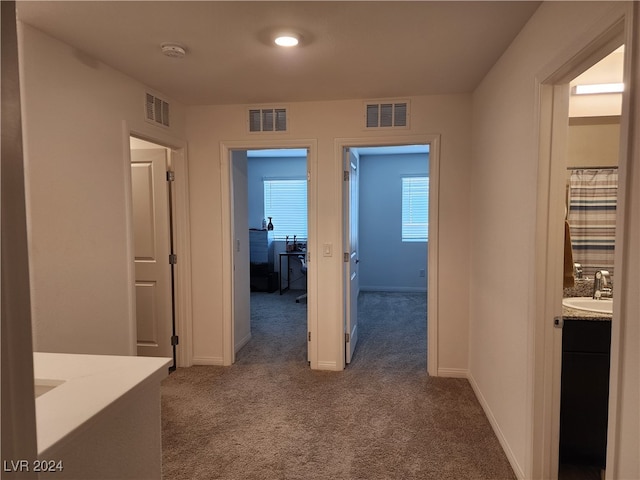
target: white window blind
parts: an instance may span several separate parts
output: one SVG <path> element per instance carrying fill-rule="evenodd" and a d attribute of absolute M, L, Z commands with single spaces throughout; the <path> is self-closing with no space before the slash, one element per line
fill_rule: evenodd
<path fill-rule="evenodd" d="M 428 207 L 429 177 L 406 176 L 408 177 L 402 177 L 402 242 L 426 242 L 428 238 Z"/>
<path fill-rule="evenodd" d="M 299 240 L 307 239 L 307 179 L 264 179 L 264 213 L 267 220 L 271 216 L 274 227 L 274 238 L 284 240 L 288 235 L 292 241 L 295 234 Z"/>

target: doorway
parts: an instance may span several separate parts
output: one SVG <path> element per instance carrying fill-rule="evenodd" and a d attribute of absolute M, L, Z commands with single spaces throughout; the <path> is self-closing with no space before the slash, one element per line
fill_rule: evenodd
<path fill-rule="evenodd" d="M 174 178 L 171 163 L 171 149 L 131 136 L 130 141 L 133 231 L 135 274 L 137 355 L 142 356 L 173 357 L 173 363 L 169 370 L 175 370 L 177 338 L 176 331 L 175 265 L 177 260 L 174 242 L 172 184 Z"/>
<path fill-rule="evenodd" d="M 578 462 L 578 477 L 572 477 L 575 461 L 565 448 L 567 440 L 571 441 L 566 419 L 562 413 L 571 397 L 564 382 L 570 374 L 563 369 L 576 367 L 576 353 L 582 354 L 582 345 L 577 352 L 576 344 L 568 345 L 566 340 L 574 338 L 577 323 L 571 323 L 571 328 L 567 329 L 567 321 L 574 322 L 574 316 L 563 307 L 563 279 L 566 273 L 570 280 L 579 275 L 571 261 L 566 268 L 563 260 L 570 258 L 565 242 L 565 229 L 567 190 L 567 155 L 573 133 L 569 130 L 578 124 L 594 124 L 593 118 L 587 122 L 570 119 L 570 99 L 576 92 L 572 81 L 582 81 L 580 76 L 617 49 L 624 41 L 624 21 L 618 21 L 612 25 L 584 50 L 550 76 L 541 89 L 541 119 L 539 187 L 539 204 L 537 252 L 537 307 L 540 313 L 536 325 L 537 334 L 542 341 L 536 355 L 536 367 L 545 387 L 535 389 L 540 408 L 541 427 L 538 433 L 541 461 L 533 467 L 540 468 L 539 475 L 548 478 L 587 478 L 591 469 L 598 478 L 606 467 L 601 459 L 594 470 L 590 464 L 585 471 Z M 612 375 L 609 384 L 607 362 L 603 384 L 605 389 L 611 388 L 611 396 L 605 391 L 604 420 L 604 446 L 599 455 L 609 460 L 614 447 L 611 433 L 615 431 L 615 419 L 611 415 L 615 412 L 616 378 Z M 613 370 L 619 354 L 616 346 L 616 334 L 619 330 L 619 311 L 615 306 L 620 304 L 620 296 L 613 295 L 613 319 L 609 321 L 610 348 L 610 363 Z M 628 121 L 622 107 L 622 115 L 618 109 L 620 130 L 616 137 L 613 155 L 616 160 L 627 158 L 624 143 Z M 622 216 L 618 215 L 616 222 L 616 250 L 615 259 L 616 271 L 620 270 L 622 258 L 618 242 L 623 236 Z M 596 372 L 580 366 L 583 376 L 581 383 L 592 381 Z M 623 195 L 618 195 L 618 208 L 624 210 Z M 620 161 L 622 186 L 624 182 L 624 166 Z M 622 97 L 623 104 L 628 97 L 626 92 Z M 609 357 L 609 349 L 604 353 Z M 602 166 L 602 159 L 597 166 Z M 607 414 L 609 426 L 607 430 Z"/>
<path fill-rule="evenodd" d="M 312 368 L 317 368 L 317 339 L 313 332 L 317 332 L 316 281 L 316 264 L 310 254 L 316 245 L 316 159 L 317 144 L 312 140 L 285 140 L 277 141 L 266 140 L 258 141 L 223 142 L 221 146 L 222 168 L 221 186 L 223 203 L 223 255 L 222 276 L 227 280 L 222 284 L 223 308 L 223 365 L 232 365 L 235 361 L 236 352 L 250 337 L 250 273 L 248 193 L 248 185 L 246 177 L 247 151 L 302 149 L 306 152 L 306 172 L 304 176 L 307 182 L 307 230 L 306 279 L 308 292 L 306 307 L 306 342 L 307 358 Z M 245 213 L 236 217 L 236 196 L 245 199 Z M 260 231 L 264 214 L 260 214 Z M 247 235 L 244 239 L 235 237 L 239 235 Z M 246 188 L 246 195 L 239 192 Z M 273 259 L 279 263 L 279 255 Z M 286 234 L 282 244 L 286 245 Z M 244 261 L 244 266 L 237 268 Z"/>
<path fill-rule="evenodd" d="M 369 139 L 353 139 L 340 142 L 344 173 L 343 184 L 343 242 L 344 262 L 343 285 L 344 325 L 343 336 L 344 366 L 350 363 L 356 353 L 360 320 L 367 321 L 358 314 L 358 299 L 362 292 L 385 292 L 389 295 L 399 295 L 403 292 L 424 295 L 429 313 L 425 318 L 429 333 L 424 340 L 429 342 L 427 368 L 432 375 L 437 373 L 437 261 L 435 253 L 437 248 L 437 212 L 438 184 L 437 137 L 404 143 L 390 139 L 378 140 L 374 143 Z M 428 263 L 427 258 L 436 260 Z"/>
<path fill-rule="evenodd" d="M 566 165 L 567 171 L 567 249 L 564 260 L 572 266 L 570 272 L 564 272 L 566 279 L 563 285 L 563 302 L 573 302 L 577 298 L 596 297 L 599 309 L 606 310 L 612 305 L 613 286 L 616 282 L 614 263 L 620 133 L 620 119 L 622 111 L 622 93 L 604 93 L 582 94 L 583 89 L 595 89 L 594 85 L 607 85 L 606 89 L 614 89 L 623 82 L 624 48 L 621 46 L 575 78 L 570 83 Z M 600 478 L 606 472 L 606 457 L 611 339 L 611 320 L 609 314 L 597 314 L 576 312 L 563 308 L 560 403 L 559 464 L 558 479 L 565 480 L 576 478 Z M 603 285 L 596 287 L 596 277 L 600 277 L 597 281 Z"/>
<path fill-rule="evenodd" d="M 262 340 L 288 324 L 295 325 L 298 332 L 300 324 L 306 325 L 306 308 L 307 298 L 306 287 L 308 226 L 307 149 L 269 149 L 235 150 L 231 152 L 233 193 L 234 249 L 234 343 L 235 356 L 253 338 L 252 331 L 259 327 Z M 278 339 L 274 337 L 264 348 L 279 349 L 281 356 L 292 349 L 278 348 Z M 301 344 L 292 350 L 306 349 L 306 335 L 302 333 L 299 339 Z"/>

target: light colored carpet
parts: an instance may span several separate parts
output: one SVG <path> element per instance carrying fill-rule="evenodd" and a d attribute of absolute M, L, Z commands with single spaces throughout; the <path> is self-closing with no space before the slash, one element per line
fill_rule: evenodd
<path fill-rule="evenodd" d="M 195 367 L 179 369 L 162 383 L 163 459 L 163 479 L 431 479 L 435 480 L 456 479 L 515 479 L 514 474 L 467 380 L 431 378 L 426 374 L 426 300 L 424 294 L 362 293 L 360 299 L 360 338 L 352 364 L 343 372 L 311 371 L 306 361 L 306 304 L 295 304 L 296 291 L 284 295 L 252 293 L 252 340 L 237 354 L 237 363 L 230 367 Z"/>

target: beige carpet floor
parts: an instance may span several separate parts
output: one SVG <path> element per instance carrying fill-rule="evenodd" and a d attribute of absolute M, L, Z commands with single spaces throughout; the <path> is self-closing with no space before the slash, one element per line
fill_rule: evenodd
<path fill-rule="evenodd" d="M 431 378 L 426 373 L 426 299 L 424 294 L 375 293 L 363 292 L 360 298 L 360 338 L 353 361 L 343 372 L 311 371 L 306 360 L 306 304 L 295 304 L 296 291 L 285 294 L 252 293 L 252 340 L 238 353 L 236 363 L 230 367 L 197 366 L 179 369 L 162 383 L 163 479 L 360 479 L 507 480 L 515 476 L 468 382 L 464 379 Z"/>

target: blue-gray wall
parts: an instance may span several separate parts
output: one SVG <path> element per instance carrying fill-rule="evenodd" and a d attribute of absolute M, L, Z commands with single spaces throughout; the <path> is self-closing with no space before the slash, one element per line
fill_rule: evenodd
<path fill-rule="evenodd" d="M 262 228 L 262 222 L 264 215 L 264 191 L 263 182 L 264 178 L 276 178 L 280 179 L 293 178 L 306 178 L 306 157 L 248 157 L 248 200 L 249 228 Z M 291 290 L 304 290 L 306 286 L 306 277 L 301 271 L 301 262 L 296 258 L 290 258 Z M 274 270 L 279 273 L 279 253 L 285 251 L 285 241 L 274 241 Z M 282 260 L 284 272 L 281 276 L 282 284 L 286 286 L 287 271 L 286 273 L 287 258 Z M 278 219 L 274 219 L 275 224 Z"/>
<path fill-rule="evenodd" d="M 428 154 L 399 154 L 397 155 L 360 155 L 359 210 L 359 258 L 360 290 L 399 291 L 427 291 L 427 242 L 401 242 L 402 175 L 428 175 Z M 424 270 L 425 277 L 420 277 L 420 270 Z"/>
<path fill-rule="evenodd" d="M 401 238 L 401 177 L 405 175 L 428 174 L 428 154 L 400 154 L 396 155 L 360 155 L 360 205 L 359 212 L 360 286 L 362 290 L 399 291 L 425 291 L 427 286 L 427 244 L 422 242 L 402 243 Z M 306 157 L 274 158 L 250 158 L 248 164 L 249 228 L 261 228 L 264 208 L 263 178 L 298 178 L 306 176 Z M 292 279 L 301 277 L 297 262 L 291 262 L 294 269 Z M 279 251 L 284 250 L 283 242 L 276 242 L 276 270 L 278 270 L 277 260 Z M 296 282 L 295 288 L 304 288 L 302 283 Z M 420 270 L 425 270 L 425 276 L 420 278 Z"/>
<path fill-rule="evenodd" d="M 306 157 L 267 158 L 262 158 L 248 157 L 248 164 L 249 220 L 249 228 L 261 228 L 264 215 L 264 197 L 263 178 L 277 178 L 281 179 L 292 178 L 306 178 Z"/>

